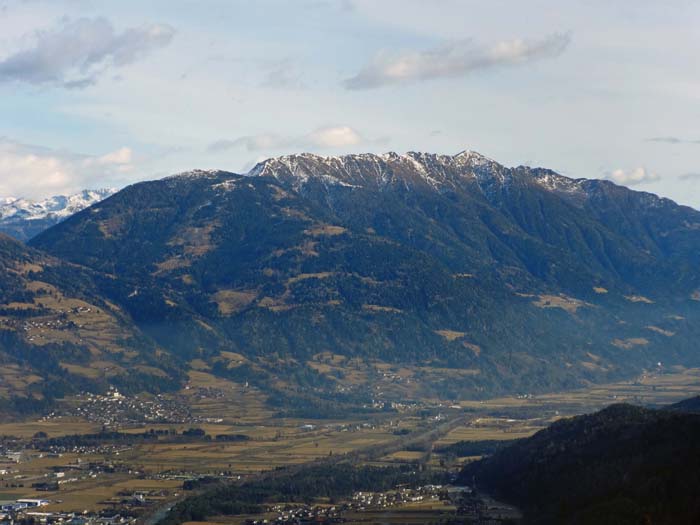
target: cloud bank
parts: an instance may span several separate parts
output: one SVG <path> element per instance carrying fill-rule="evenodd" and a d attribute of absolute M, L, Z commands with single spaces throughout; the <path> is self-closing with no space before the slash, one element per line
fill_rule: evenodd
<path fill-rule="evenodd" d="M 170 43 L 176 31 L 170 26 L 159 24 L 130 28 L 118 33 L 106 18 L 82 18 L 71 21 L 65 21 L 52 29 L 35 32 L 32 44 L 9 55 L 0 60 L 0 82 L 19 82 L 37 85 L 56 85 L 68 88 L 81 88 L 94 84 L 102 74 L 112 67 L 121 67 L 136 62 L 153 51 Z"/>
<path fill-rule="evenodd" d="M 0 196 L 11 197 L 39 198 L 59 194 L 71 193 L 84 189 L 104 186 L 109 178 L 116 178 L 132 170 L 133 153 L 131 149 L 124 147 L 101 156 L 88 156 L 23 144 L 0 138 Z"/>
<path fill-rule="evenodd" d="M 633 186 L 638 184 L 654 182 L 660 180 L 661 178 L 657 173 L 650 171 L 643 167 L 638 167 L 630 170 L 617 169 L 611 172 L 606 173 L 606 178 L 618 184 L 626 186 Z"/>
<path fill-rule="evenodd" d="M 673 136 L 665 136 L 663 137 L 655 137 L 647 139 L 648 142 L 653 142 L 671 144 L 700 144 L 700 140 L 691 140 L 677 137 Z"/>
<path fill-rule="evenodd" d="M 366 139 L 354 129 L 348 126 L 332 126 L 317 129 L 303 136 L 293 137 L 274 134 L 262 134 L 242 137 L 232 140 L 223 140 L 212 143 L 207 150 L 211 152 L 219 152 L 237 148 L 243 148 L 250 152 L 263 151 L 271 151 L 288 149 L 301 150 L 335 149 L 360 145 L 372 142 Z"/>
<path fill-rule="evenodd" d="M 475 71 L 507 66 L 513 66 L 560 55 L 570 43 L 570 34 L 557 33 L 537 39 L 517 39 L 502 41 L 486 46 L 479 45 L 468 39 L 449 42 L 435 48 L 423 51 L 394 54 L 384 51 L 379 54 L 356 75 L 344 82 L 345 87 L 352 90 L 371 89 L 389 85 L 404 84 L 433 79 L 465 76 Z"/>

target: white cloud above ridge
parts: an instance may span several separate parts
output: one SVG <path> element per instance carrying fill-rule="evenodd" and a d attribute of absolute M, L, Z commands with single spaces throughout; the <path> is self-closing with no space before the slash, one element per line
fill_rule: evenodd
<path fill-rule="evenodd" d="M 271 151 L 287 149 L 309 149 L 313 150 L 334 149 L 339 149 L 377 142 L 382 142 L 368 140 L 352 127 L 344 125 L 340 126 L 331 126 L 319 128 L 303 136 L 284 136 L 271 133 L 239 137 L 233 140 L 220 140 L 209 145 L 208 152 L 219 152 L 238 148 L 242 148 L 250 152 L 263 151 Z"/>
<path fill-rule="evenodd" d="M 79 18 L 74 20 L 65 19 L 53 28 L 37 31 L 32 36 L 33 43 L 0 59 L 0 82 L 18 82 L 36 85 L 52 85 L 67 88 L 83 88 L 95 83 L 101 75 L 111 68 L 119 68 L 136 62 L 155 50 L 168 45 L 174 36 L 175 30 L 170 26 L 163 24 L 154 24 L 128 28 L 118 33 L 107 18 Z"/>
<path fill-rule="evenodd" d="M 123 147 L 122 148 L 97 158 L 96 160 L 99 165 L 112 165 L 127 166 L 131 164 L 133 156 L 131 148 Z"/>
<path fill-rule="evenodd" d="M 605 173 L 606 178 L 618 184 L 626 186 L 632 186 L 645 183 L 650 183 L 659 181 L 662 178 L 655 172 L 653 172 L 643 167 L 638 167 L 630 170 L 618 169 Z"/>
<path fill-rule="evenodd" d="M 354 90 L 371 89 L 389 85 L 405 84 L 440 78 L 451 78 L 465 76 L 475 71 L 507 66 L 513 66 L 560 55 L 569 45 L 571 38 L 568 33 L 556 33 L 535 39 L 514 39 L 500 41 L 486 46 L 477 44 L 471 39 L 454 40 L 428 50 L 407 52 L 396 54 L 385 51 L 381 52 L 355 76 L 345 80 L 344 85 L 347 89 Z"/>

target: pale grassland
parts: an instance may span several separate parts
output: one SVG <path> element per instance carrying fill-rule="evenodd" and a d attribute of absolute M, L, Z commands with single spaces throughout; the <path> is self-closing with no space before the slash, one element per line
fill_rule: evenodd
<path fill-rule="evenodd" d="M 269 420 L 273 416 L 273 412 L 265 404 L 265 396 L 258 390 L 254 388 L 247 388 L 243 385 L 222 379 L 201 370 L 191 370 L 189 374 L 189 390 L 183 390 L 182 394 L 189 398 L 188 403 L 191 407 L 194 414 L 204 417 L 213 418 L 221 418 L 227 422 L 234 422 L 238 424 L 259 424 Z M 196 396 L 198 388 L 215 389 L 225 394 L 222 399 L 207 398 L 202 400 Z M 235 353 L 227 357 L 235 357 Z M 237 361 L 231 358 L 232 363 Z"/>
<path fill-rule="evenodd" d="M 381 461 L 396 462 L 408 462 L 415 461 L 419 460 L 425 456 L 425 452 L 415 451 L 409 451 L 403 450 L 388 455 L 381 459 Z"/>
<path fill-rule="evenodd" d="M 532 303 L 536 306 L 542 308 L 557 308 L 562 309 L 574 315 L 580 307 L 592 306 L 590 304 L 575 298 L 569 297 L 562 294 L 560 295 L 540 295 L 538 300 Z"/>
<path fill-rule="evenodd" d="M 540 395 L 520 399 L 513 397 L 496 398 L 484 401 L 462 401 L 460 405 L 475 411 L 477 418 L 467 426 L 456 429 L 437 442 L 438 445 L 448 444 L 463 440 L 506 440 L 529 436 L 557 419 L 565 416 L 595 411 L 611 404 L 626 402 L 651 405 L 660 405 L 673 403 L 700 393 L 700 369 L 686 369 L 679 367 L 662 374 L 649 374 L 643 375 L 634 380 L 596 386 L 573 391 Z M 478 417 L 479 412 L 508 409 L 516 415 L 519 409 L 538 409 L 545 417 L 532 420 L 510 420 Z"/>
<path fill-rule="evenodd" d="M 639 337 L 635 338 L 619 339 L 614 339 L 611 344 L 619 348 L 624 349 L 631 349 L 637 346 L 645 346 L 649 344 L 649 342 L 646 338 Z"/>
<path fill-rule="evenodd" d="M 225 316 L 233 314 L 240 311 L 252 303 L 257 297 L 257 292 L 253 290 L 252 291 L 230 290 L 220 290 L 212 296 L 212 300 L 216 303 L 220 314 Z"/>
<path fill-rule="evenodd" d="M 700 394 L 700 369 L 688 369 L 681 367 L 674 367 L 664 373 L 653 373 L 641 375 L 637 379 L 601 385 L 592 385 L 586 388 L 563 392 L 535 395 L 525 399 L 508 396 L 481 401 L 467 400 L 457 403 L 463 407 L 477 411 L 499 409 L 534 408 L 547 408 L 568 414 L 590 412 L 614 403 L 629 402 L 641 404 L 667 404 Z"/>
<path fill-rule="evenodd" d="M 195 470 L 201 472 L 215 472 L 232 469 L 238 472 L 253 472 L 272 469 L 278 466 L 301 463 L 335 454 L 341 454 L 365 447 L 391 442 L 395 437 L 393 433 L 380 429 L 369 429 L 364 431 L 346 432 L 325 430 L 314 432 L 301 432 L 294 428 L 286 427 L 280 430 L 285 434 L 279 438 L 280 429 L 259 429 L 259 437 L 253 441 L 234 443 L 213 442 L 209 443 L 157 444 L 140 446 L 138 450 L 130 455 L 125 456 L 129 461 L 143 465 L 146 470 L 155 472 L 174 469 Z"/>
<path fill-rule="evenodd" d="M 171 480 L 149 480 L 129 479 L 127 475 L 115 475 L 105 479 L 100 479 L 66 485 L 54 496 L 62 502 L 45 508 L 49 511 L 54 510 L 70 511 L 97 510 L 109 508 L 111 507 L 105 502 L 111 498 L 119 498 L 118 493 L 122 491 L 157 490 L 166 490 L 173 496 L 181 491 L 181 481 Z"/>
<path fill-rule="evenodd" d="M 624 296 L 626 300 L 630 301 L 631 302 L 638 303 L 653 304 L 654 301 L 653 301 L 648 298 L 644 296 L 638 295 L 632 295 L 628 296 Z"/>
<path fill-rule="evenodd" d="M 332 225 L 322 224 L 318 224 L 311 228 L 304 231 L 305 235 L 316 236 L 334 236 L 343 234 L 347 231 L 344 227 Z"/>
<path fill-rule="evenodd" d="M 496 422 L 489 423 L 477 424 L 473 426 L 461 427 L 454 430 L 435 443 L 438 446 L 447 445 L 461 441 L 500 440 L 506 440 L 517 439 L 530 436 L 545 426 L 544 425 L 512 424 L 500 424 Z"/>
<path fill-rule="evenodd" d="M 462 338 L 466 336 L 465 332 L 456 331 L 452 330 L 445 329 L 441 330 L 436 330 L 435 333 L 436 333 L 444 338 L 448 341 L 453 341 Z"/>
<path fill-rule="evenodd" d="M 0 424 L 0 435 L 15 436 L 23 438 L 31 437 L 38 432 L 45 432 L 51 437 L 78 434 L 94 433 L 100 430 L 101 426 L 97 424 L 90 423 L 80 419 L 74 418 L 62 418 L 61 420 L 47 421 L 33 421 L 9 423 Z"/>
<path fill-rule="evenodd" d="M 87 367 L 69 363 L 61 362 L 61 366 L 69 372 L 69 373 L 85 377 L 92 379 L 97 379 L 102 375 L 100 370 L 96 368 Z"/>
<path fill-rule="evenodd" d="M 393 307 L 386 306 L 371 304 L 363 304 L 362 307 L 365 310 L 373 312 L 398 313 L 397 314 L 403 313 L 403 310 Z"/>
<path fill-rule="evenodd" d="M 650 325 L 646 327 L 647 329 L 665 336 L 667 337 L 671 337 L 675 336 L 675 332 L 658 327 L 653 325 Z"/>
<path fill-rule="evenodd" d="M 31 373 L 17 365 L 8 363 L 0 366 L 0 396 L 4 397 L 9 396 L 11 392 L 24 391 L 31 385 L 41 381 L 41 377 Z"/>

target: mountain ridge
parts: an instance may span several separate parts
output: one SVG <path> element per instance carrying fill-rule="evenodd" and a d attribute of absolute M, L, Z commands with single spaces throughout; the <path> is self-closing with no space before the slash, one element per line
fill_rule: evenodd
<path fill-rule="evenodd" d="M 633 191 L 607 180 L 593 179 L 571 179 L 548 169 L 523 167 L 508 168 L 480 154 L 467 150 L 454 156 L 410 152 L 404 155 L 392 153 L 381 155 L 366 154 L 330 157 L 307 154 L 286 156 L 265 160 L 250 171 L 247 176 L 264 176 L 269 174 L 293 190 L 323 198 L 332 207 L 333 199 L 331 192 L 339 193 L 344 186 L 347 190 L 364 188 L 386 191 L 388 187 L 397 190 L 433 189 L 445 193 L 460 193 L 495 208 L 506 211 L 522 204 L 514 200 L 521 198 L 522 192 L 540 188 L 588 214 L 595 213 L 594 221 L 605 220 L 607 229 L 614 229 L 615 243 L 628 243 L 627 237 L 647 233 L 638 230 L 631 232 L 625 227 L 629 221 L 626 210 L 646 214 L 644 228 L 652 232 L 659 229 L 653 223 L 659 219 L 650 215 L 656 212 L 670 214 L 663 220 L 682 215 L 684 220 L 671 224 L 665 229 L 646 236 L 643 248 L 648 251 L 661 251 L 671 249 L 673 244 L 682 244 L 687 241 L 675 239 L 670 228 L 692 235 L 695 243 L 700 237 L 696 234 L 700 227 L 700 212 L 650 193 Z M 511 216 L 525 232 L 541 236 L 546 224 L 532 224 L 532 218 L 542 213 L 543 201 L 538 197 L 539 202 L 532 202 L 530 210 L 522 210 L 520 217 Z M 561 237 L 567 233 L 561 230 L 556 234 Z M 624 210 L 620 206 L 620 200 L 624 200 Z M 587 238 L 584 242 L 599 242 Z"/>
<path fill-rule="evenodd" d="M 499 393 L 544 391 L 618 379 L 663 365 L 698 363 L 692 344 L 697 335 L 700 240 L 700 212 L 601 181 L 574 181 L 541 168 L 508 168 L 469 151 L 458 156 L 424 154 L 323 157 L 308 154 L 269 159 L 244 175 L 215 170 L 195 171 L 130 186 L 109 199 L 75 215 L 33 239 L 30 244 L 57 257 L 118 277 L 109 292 L 110 300 L 121 306 L 154 342 L 182 360 L 201 359 L 220 375 L 260 385 L 279 385 L 284 393 L 322 391 L 333 396 L 366 395 L 376 380 L 374 362 L 383 366 L 410 365 L 414 371 L 410 383 L 396 383 L 382 389 L 382 395 L 398 398 L 482 396 Z M 327 355 L 363 361 L 356 385 L 343 382 L 344 367 L 323 362 Z M 246 367 L 228 367 L 225 354 L 245 355 Z"/>
<path fill-rule="evenodd" d="M 411 151 L 401 154 L 392 151 L 381 154 L 366 153 L 326 156 L 310 153 L 291 154 L 263 159 L 245 173 L 232 172 L 224 169 L 196 169 L 170 175 L 161 180 L 175 180 L 182 178 L 213 176 L 217 173 L 251 177 L 271 176 L 279 180 L 289 175 L 298 180 L 296 185 L 297 189 L 314 178 L 346 187 L 360 186 L 335 177 L 318 173 L 320 167 L 334 172 L 340 169 L 349 178 L 357 177 L 358 173 L 352 171 L 353 165 L 363 161 L 369 161 L 378 168 L 367 172 L 375 174 L 377 180 L 373 181 L 371 177 L 362 177 L 362 181 L 382 182 L 375 187 L 385 186 L 391 181 L 385 168 L 402 163 L 411 163 L 421 165 L 421 172 L 431 165 L 439 165 L 443 168 L 485 167 L 490 168 L 501 175 L 500 182 L 505 181 L 501 174 L 510 172 L 527 174 L 535 182 L 545 189 L 562 194 L 592 194 L 598 192 L 603 188 L 609 191 L 629 191 L 638 196 L 645 205 L 654 207 L 672 205 L 691 212 L 700 213 L 696 209 L 650 192 L 631 189 L 607 179 L 576 177 L 569 177 L 547 168 L 524 165 L 508 167 L 474 150 L 466 149 L 454 155 Z M 424 182 L 430 183 L 443 182 L 435 179 L 425 178 Z M 479 178 L 475 172 L 474 178 Z M 483 180 L 489 179 L 483 176 Z"/>
<path fill-rule="evenodd" d="M 532 175 L 532 179 L 545 188 L 554 191 L 568 192 L 587 191 L 587 187 L 604 185 L 610 188 L 628 188 L 606 179 L 575 178 L 560 174 L 553 170 L 546 168 L 523 165 L 508 167 L 474 150 L 466 149 L 454 155 L 437 154 L 415 151 L 411 151 L 401 154 L 392 151 L 381 154 L 368 153 L 328 156 L 310 153 L 292 154 L 269 158 L 261 161 L 243 175 L 250 176 L 264 176 L 268 174 L 278 178 L 280 169 L 285 169 L 294 174 L 303 181 L 314 176 L 313 172 L 304 172 L 305 167 L 323 167 L 330 170 L 344 169 L 347 176 L 357 175 L 350 172 L 354 164 L 361 161 L 370 161 L 379 168 L 379 172 L 375 171 L 375 175 L 386 174 L 386 169 L 405 163 L 412 163 L 420 166 L 424 170 L 430 167 L 453 168 L 489 168 L 499 174 L 510 172 L 524 171 Z M 649 192 L 629 190 L 646 197 L 649 205 L 666 202 L 692 210 L 697 211 L 688 206 L 678 204 L 669 199 Z M 426 178 L 425 180 L 434 183 L 435 179 Z M 478 172 L 474 175 L 478 178 Z"/>

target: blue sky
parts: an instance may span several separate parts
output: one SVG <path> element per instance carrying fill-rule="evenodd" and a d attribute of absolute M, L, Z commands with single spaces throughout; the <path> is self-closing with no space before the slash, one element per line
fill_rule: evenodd
<path fill-rule="evenodd" d="M 527 164 L 548 167 L 572 177 L 607 178 L 700 208 L 700 13 L 700 2 L 673 0 L 470 1 L 466 0 L 153 0 L 148 2 L 81 0 L 0 0 L 0 196 L 41 197 L 80 189 L 122 185 L 196 168 L 218 168 L 241 172 L 268 156 L 304 151 L 331 154 L 417 150 L 453 154 L 465 149 L 474 149 L 507 165 Z"/>

